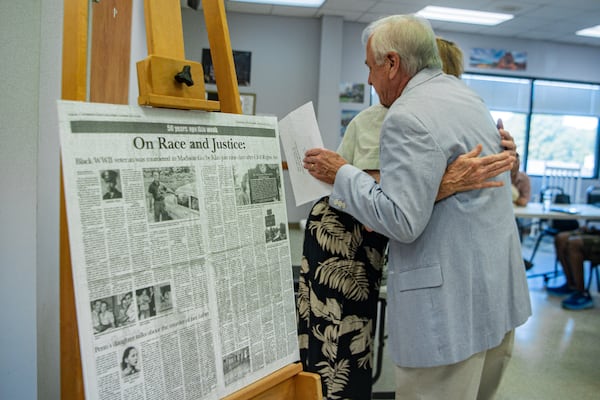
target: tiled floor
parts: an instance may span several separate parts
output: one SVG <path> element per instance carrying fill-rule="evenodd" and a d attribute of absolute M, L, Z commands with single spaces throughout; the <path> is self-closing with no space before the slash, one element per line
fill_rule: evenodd
<path fill-rule="evenodd" d="M 497 400 L 578 399 L 576 400 L 600 399 L 600 296 L 594 282 L 592 292 L 596 305 L 594 309 L 576 312 L 561 309 L 560 298 L 547 296 L 543 278 L 528 279 L 533 310 L 533 316 L 522 326 L 517 328 L 513 356 L 499 391 Z M 387 398 L 394 390 L 393 367 L 384 350 L 382 374 L 374 384 L 374 399 Z M 554 254 L 553 245 L 550 238 L 542 243 L 535 258 L 535 266 L 528 274 L 552 271 L 554 264 Z M 290 233 L 292 259 L 295 266 L 300 263 L 302 240 L 301 231 L 292 229 Z M 523 245 L 523 255 L 529 259 L 533 240 L 526 236 Z M 563 284 L 563 277 L 548 281 L 548 285 Z"/>

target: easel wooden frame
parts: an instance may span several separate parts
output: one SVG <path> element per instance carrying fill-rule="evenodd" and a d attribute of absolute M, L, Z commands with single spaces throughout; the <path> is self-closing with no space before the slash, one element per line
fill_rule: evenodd
<path fill-rule="evenodd" d="M 60 188 L 60 267 L 60 336 L 61 398 L 78 400 L 85 398 L 76 311 L 63 179 L 61 165 Z M 87 101 L 87 92 L 88 0 L 64 0 L 62 79 L 61 96 L 62 100 Z M 241 107 L 223 0 L 203 0 L 203 9 L 215 71 L 215 75 L 218 83 L 220 110 L 224 112 L 241 114 Z M 319 375 L 303 372 L 300 364 L 291 364 L 224 398 L 224 400 L 278 400 L 282 399 L 299 400 L 316 400 L 323 399 Z M 149 55 L 155 50 L 159 52 L 174 46 L 177 58 L 183 58 L 183 36 L 180 29 L 170 36 L 160 36 L 165 32 L 172 32 L 158 18 L 154 21 L 148 21 L 148 12 L 146 14 Z M 175 2 L 179 8 L 179 0 L 161 0 L 162 6 L 154 0 L 145 0 L 145 7 L 163 7 L 168 1 L 171 8 Z M 191 104 L 188 100 L 175 99 L 173 103 L 162 105 L 168 107 L 185 108 Z M 214 104 L 206 104 L 206 109 L 213 110 Z"/>

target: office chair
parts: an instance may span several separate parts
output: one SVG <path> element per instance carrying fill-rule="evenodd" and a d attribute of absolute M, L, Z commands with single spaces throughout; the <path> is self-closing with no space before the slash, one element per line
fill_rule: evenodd
<path fill-rule="evenodd" d="M 551 220 L 545 228 L 541 229 L 536 240 L 532 253 L 529 260 L 530 265 L 533 265 L 533 260 L 540 244 L 544 237 L 549 236 L 553 237 L 562 232 L 575 230 L 579 228 L 579 222 L 575 219 L 571 220 Z M 557 204 L 570 204 L 570 196 L 564 193 L 563 189 L 559 187 L 545 187 L 541 189 L 540 198 L 542 199 L 549 194 L 552 196 L 552 203 Z M 545 283 L 552 277 L 556 277 L 558 274 L 558 257 L 555 257 L 554 270 L 553 272 L 548 272 L 528 275 L 527 278 L 543 277 Z"/>
<path fill-rule="evenodd" d="M 586 198 L 587 204 L 593 205 L 600 208 L 600 186 L 590 185 L 586 190 Z M 586 225 L 588 228 L 592 226 L 599 230 L 600 227 L 598 222 L 586 221 Z"/>
<path fill-rule="evenodd" d="M 541 187 L 544 188 L 556 187 L 561 189 L 563 193 L 570 196 L 570 200 L 574 203 L 579 203 L 579 196 L 581 189 L 581 168 L 579 164 L 554 162 L 551 161 L 544 164 L 544 173 L 542 177 Z M 535 237 L 541 229 L 541 221 L 537 219 L 534 219 L 531 224 L 530 236 Z M 540 197 L 540 202 L 543 201 L 543 197 Z"/>
<path fill-rule="evenodd" d="M 585 289 L 589 292 L 592 282 L 593 276 L 595 270 L 597 290 L 600 292 L 600 257 L 590 257 L 590 268 L 588 280 Z M 586 199 L 588 204 L 594 205 L 600 207 L 600 187 L 592 185 L 586 189 Z M 595 222 L 586 222 L 586 226 L 591 226 Z M 596 221 L 596 229 L 598 229 Z"/>
<path fill-rule="evenodd" d="M 586 190 L 586 200 L 588 204 L 597 205 L 595 206 L 600 206 L 600 186 L 590 185 Z"/>
<path fill-rule="evenodd" d="M 586 285 L 585 288 L 588 293 L 591 288 L 592 281 L 595 270 L 596 280 L 596 287 L 599 293 L 600 291 L 600 269 L 599 271 L 600 260 L 594 260 L 596 259 L 592 260 L 588 260 L 590 261 L 590 268 L 588 280 Z"/>

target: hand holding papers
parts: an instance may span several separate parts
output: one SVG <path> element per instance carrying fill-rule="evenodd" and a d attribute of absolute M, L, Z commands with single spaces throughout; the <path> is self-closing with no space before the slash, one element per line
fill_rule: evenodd
<path fill-rule="evenodd" d="M 279 132 L 284 152 L 288 165 L 289 173 L 296 204 L 298 206 L 308 202 L 316 200 L 332 193 L 332 186 L 322 182 L 312 177 L 303 167 L 303 163 L 304 153 L 311 148 L 323 147 L 323 144 L 311 101 L 290 113 L 279 122 Z"/>

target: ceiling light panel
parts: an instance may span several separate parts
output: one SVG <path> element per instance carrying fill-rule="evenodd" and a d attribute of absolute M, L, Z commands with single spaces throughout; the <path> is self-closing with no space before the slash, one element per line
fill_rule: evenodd
<path fill-rule="evenodd" d="M 596 26 L 577 31 L 576 34 L 580 36 L 596 37 L 600 37 L 600 25 Z"/>
<path fill-rule="evenodd" d="M 514 16 L 510 14 L 484 12 L 471 10 L 451 8 L 432 6 L 427 6 L 416 13 L 416 14 L 428 19 L 452 22 L 490 26 L 499 24 L 513 18 Z"/>

